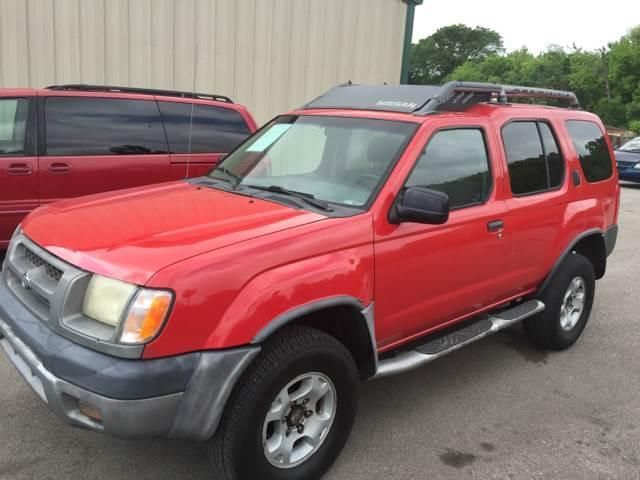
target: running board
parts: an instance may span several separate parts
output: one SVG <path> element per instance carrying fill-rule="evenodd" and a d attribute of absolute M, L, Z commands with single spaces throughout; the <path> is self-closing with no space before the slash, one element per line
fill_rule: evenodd
<path fill-rule="evenodd" d="M 513 325 L 544 310 L 545 306 L 540 300 L 531 300 L 504 311 L 490 315 L 481 317 L 478 321 L 440 337 L 420 345 L 409 351 L 403 351 L 393 357 L 380 361 L 377 372 L 371 379 L 375 379 L 408 371 L 435 360 L 460 348 Z"/>

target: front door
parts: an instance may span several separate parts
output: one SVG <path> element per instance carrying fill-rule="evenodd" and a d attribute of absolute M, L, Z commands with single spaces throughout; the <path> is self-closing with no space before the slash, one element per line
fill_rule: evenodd
<path fill-rule="evenodd" d="M 35 126 L 33 121 L 36 117 L 31 112 L 35 102 L 34 97 L 18 97 L 8 98 L 0 98 L 0 249 L 6 248 L 13 232 L 24 216 L 38 206 L 38 164 L 34 143 Z"/>
<path fill-rule="evenodd" d="M 487 141 L 490 129 L 486 123 L 471 127 L 463 126 L 435 131 L 406 181 L 405 186 L 425 186 L 448 194 L 452 210 L 448 222 L 442 225 L 427 225 L 414 223 L 386 224 L 377 219 L 375 242 L 375 284 L 376 332 L 380 348 L 388 348 L 485 308 L 508 297 L 511 292 L 507 267 L 509 243 L 507 227 L 504 223 L 506 206 L 492 172 L 502 171 Z"/>

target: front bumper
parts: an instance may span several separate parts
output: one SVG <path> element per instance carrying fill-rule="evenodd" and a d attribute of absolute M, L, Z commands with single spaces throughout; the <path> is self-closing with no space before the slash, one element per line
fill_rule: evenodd
<path fill-rule="evenodd" d="M 202 440 L 210 438 L 216 429 L 227 401 L 238 379 L 259 351 L 259 347 L 238 348 L 222 351 L 200 352 L 154 360 L 131 360 L 112 357 L 73 343 L 54 332 L 45 325 L 13 296 L 0 277 L 0 343 L 9 360 L 41 399 L 57 415 L 72 425 L 126 439 L 163 437 Z M 88 416 L 81 411 L 81 402 L 100 412 L 99 419 Z"/>
<path fill-rule="evenodd" d="M 636 182 L 640 182 L 640 170 L 636 169 L 629 168 L 625 169 L 622 169 L 618 171 L 619 176 L 619 180 L 625 181 Z"/>

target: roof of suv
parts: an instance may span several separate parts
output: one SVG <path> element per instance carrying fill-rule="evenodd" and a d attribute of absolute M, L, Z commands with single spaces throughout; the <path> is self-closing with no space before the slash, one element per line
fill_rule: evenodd
<path fill-rule="evenodd" d="M 576 95 L 572 92 L 538 88 L 471 82 L 450 82 L 442 86 L 422 85 L 356 85 L 349 83 L 335 87 L 303 106 L 301 110 L 330 110 L 334 109 L 351 110 L 361 110 L 400 113 L 421 117 L 437 112 L 458 112 L 465 111 L 480 103 L 508 104 L 508 98 L 533 98 L 566 102 L 569 108 L 578 109 L 580 105 Z"/>

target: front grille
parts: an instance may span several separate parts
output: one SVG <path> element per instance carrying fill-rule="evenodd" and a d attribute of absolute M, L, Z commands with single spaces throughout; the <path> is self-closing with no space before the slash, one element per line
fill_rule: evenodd
<path fill-rule="evenodd" d="M 46 321 L 50 319 L 54 296 L 58 293 L 65 272 L 74 270 L 72 267 L 61 261 L 36 245 L 25 237 L 21 235 L 13 239 L 7 254 L 5 280 L 10 290 L 33 312 L 42 319 Z"/>
<path fill-rule="evenodd" d="M 44 265 L 46 275 L 57 283 L 59 282 L 63 274 L 62 270 L 57 268 L 42 258 L 25 246 L 23 245 L 24 252 L 25 258 L 34 268 L 40 267 Z"/>

